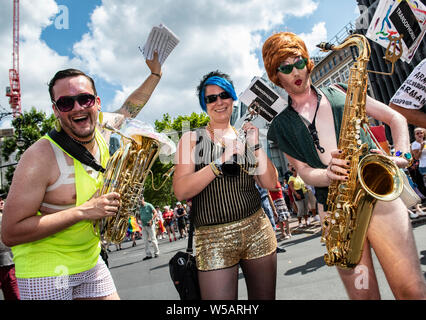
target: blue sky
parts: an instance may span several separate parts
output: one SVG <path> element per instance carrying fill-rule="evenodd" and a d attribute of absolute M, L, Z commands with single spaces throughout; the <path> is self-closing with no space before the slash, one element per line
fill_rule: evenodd
<path fill-rule="evenodd" d="M 238 93 L 243 91 L 254 76 L 264 73 L 260 53 L 263 42 L 274 31 L 291 31 L 304 37 L 305 41 L 312 44 L 330 39 L 348 23 L 358 17 L 356 0 L 233 0 L 179 0 L 137 1 L 89 0 L 85 1 L 65 0 L 21 0 L 21 57 L 20 65 L 23 109 L 34 106 L 47 112 L 51 110 L 45 85 L 57 70 L 62 68 L 75 67 L 87 72 L 95 78 L 98 93 L 102 100 L 102 108 L 106 111 L 113 111 L 119 107 L 127 95 L 143 82 L 149 71 L 137 47 L 144 44 L 152 26 L 164 23 L 177 34 L 181 41 L 163 66 L 163 77 L 152 98 L 139 116 L 151 124 L 156 119 L 161 119 L 163 113 L 167 112 L 174 116 L 200 111 L 194 91 L 202 75 L 217 68 L 231 75 Z M 4 43 L 11 43 L 11 5 L 0 13 L 0 17 L 5 23 L 0 39 Z M 10 66 L 10 53 L 0 51 L 0 85 L 7 85 L 7 71 Z M 0 96 L 0 106 L 8 108 L 6 98 Z M 66 28 L 58 28 L 58 22 L 64 26 L 64 16 L 68 19 Z"/>

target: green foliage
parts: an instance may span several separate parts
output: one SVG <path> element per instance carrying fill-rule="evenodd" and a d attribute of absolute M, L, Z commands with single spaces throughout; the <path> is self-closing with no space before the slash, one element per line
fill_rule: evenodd
<path fill-rule="evenodd" d="M 18 162 L 23 152 L 44 135 L 48 132 L 53 129 L 54 125 L 55 117 L 52 113 L 48 118 L 45 112 L 39 111 L 32 107 L 29 111 L 25 111 L 21 116 L 12 120 L 12 125 L 14 128 L 14 136 L 4 138 L 1 148 L 1 156 L 7 161 L 11 160 L 11 156 L 14 156 L 14 160 Z M 6 178 L 9 184 L 0 192 L 4 192 L 8 191 L 13 175 L 15 169 L 14 165 L 7 168 Z M 24 142 L 24 147 L 18 147 L 16 143 L 19 135 L 19 131 L 21 131 L 21 137 Z"/>
<path fill-rule="evenodd" d="M 166 134 L 176 145 L 184 132 L 208 125 L 209 119 L 207 113 L 202 113 L 198 114 L 194 112 L 188 116 L 179 116 L 173 120 L 168 113 L 164 114 L 162 120 L 155 120 L 155 130 Z M 169 178 L 161 189 L 157 191 L 152 188 L 152 179 L 150 174 L 146 179 L 144 196 L 146 201 L 151 203 L 155 206 L 158 205 L 161 209 L 166 205 L 174 205 L 177 200 L 174 195 L 172 184 L 172 177 Z M 164 164 L 158 159 L 151 168 L 154 176 L 154 187 L 157 188 L 162 184 L 165 179 L 163 176 L 173 165 L 174 163 Z"/>

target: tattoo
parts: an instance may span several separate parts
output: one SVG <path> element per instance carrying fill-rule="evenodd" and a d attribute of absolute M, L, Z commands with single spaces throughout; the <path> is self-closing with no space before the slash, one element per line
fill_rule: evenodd
<path fill-rule="evenodd" d="M 144 106 L 145 106 L 146 102 L 146 101 L 140 104 L 135 104 L 131 102 L 128 101 L 124 103 L 121 109 L 123 110 L 123 114 L 128 117 L 133 118 L 135 118 Z"/>

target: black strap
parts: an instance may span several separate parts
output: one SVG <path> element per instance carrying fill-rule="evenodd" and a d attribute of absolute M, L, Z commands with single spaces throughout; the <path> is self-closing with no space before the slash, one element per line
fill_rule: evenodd
<path fill-rule="evenodd" d="M 307 122 L 309 132 L 317 149 L 322 153 L 324 153 L 325 149 L 320 145 L 319 140 L 318 133 L 317 131 L 315 121 L 316 123 L 316 118 L 322 96 L 314 86 L 310 87 L 314 90 L 317 96 L 317 104 L 315 114 L 313 118 L 312 123 L 310 123 L 301 116 L 299 115 L 299 117 L 303 120 L 301 121 Z M 288 104 L 298 115 L 299 113 L 292 107 L 292 100 L 290 96 L 288 96 Z"/>
<path fill-rule="evenodd" d="M 193 243 L 193 233 L 194 229 L 192 215 L 193 214 L 192 210 L 191 210 L 189 218 L 190 224 L 189 223 L 188 240 L 187 248 L 186 252 L 192 254 L 193 252 L 193 247 L 192 249 Z"/>
<path fill-rule="evenodd" d="M 53 139 L 58 145 L 70 155 L 72 156 L 82 163 L 89 166 L 95 170 L 103 173 L 105 170 L 96 160 L 90 152 L 83 146 L 72 139 L 62 130 L 59 132 L 54 129 L 48 133 L 49 137 Z"/>

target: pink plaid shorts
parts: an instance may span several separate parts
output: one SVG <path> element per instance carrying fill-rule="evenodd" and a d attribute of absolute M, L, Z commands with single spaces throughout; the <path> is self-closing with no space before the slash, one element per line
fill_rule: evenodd
<path fill-rule="evenodd" d="M 26 278 L 17 278 L 21 300 L 66 300 L 105 297 L 110 295 L 116 292 L 116 288 L 110 272 L 100 256 L 97 263 L 92 269 L 77 274 L 52 277 Z"/>

